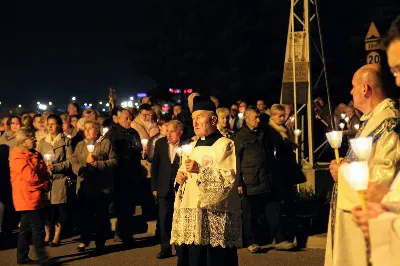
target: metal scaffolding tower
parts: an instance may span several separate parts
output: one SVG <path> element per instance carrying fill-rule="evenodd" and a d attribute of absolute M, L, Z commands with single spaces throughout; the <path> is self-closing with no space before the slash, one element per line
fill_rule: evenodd
<path fill-rule="evenodd" d="M 294 121 L 295 129 L 300 129 L 303 133 L 295 139 L 299 147 L 296 151 L 298 160 L 303 166 L 303 169 L 315 169 L 318 163 L 315 157 L 316 152 L 325 147 L 325 142 L 314 150 L 313 125 L 313 120 L 314 114 L 312 97 L 315 90 L 321 83 L 324 79 L 327 95 L 327 102 L 330 114 L 332 114 L 330 95 L 328 83 L 321 30 L 320 19 L 317 0 L 291 0 L 291 7 L 289 21 L 284 69 L 281 97 L 281 103 L 292 103 L 294 108 Z M 326 125 L 330 125 L 333 129 L 333 122 L 331 117 L 330 121 L 326 121 Z M 311 64 L 313 67 L 312 72 L 317 78 L 312 77 L 311 72 Z M 317 77 L 318 69 L 319 67 L 319 74 Z M 304 115 L 300 115 L 301 110 Z M 304 118 L 306 112 L 306 120 Z"/>

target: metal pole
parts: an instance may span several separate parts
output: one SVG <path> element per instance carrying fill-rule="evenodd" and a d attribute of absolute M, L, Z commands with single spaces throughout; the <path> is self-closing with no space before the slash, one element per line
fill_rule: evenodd
<path fill-rule="evenodd" d="M 295 130 L 298 129 L 297 112 L 297 97 L 296 78 L 296 73 L 295 54 L 295 50 L 294 52 L 295 46 L 295 37 L 294 32 L 295 34 L 294 27 L 294 4 L 295 6 L 294 0 L 291 0 L 291 13 L 290 17 L 291 29 L 291 54 L 292 60 L 293 88 L 294 105 L 295 123 Z M 296 152 L 296 157 L 297 163 L 299 162 L 298 158 L 299 154 L 299 150 L 297 147 Z M 295 136 L 295 144 L 298 144 L 298 136 Z"/>
<path fill-rule="evenodd" d="M 307 48 L 305 52 L 306 54 L 306 60 L 308 63 L 308 90 L 307 113 L 308 135 L 308 143 L 309 163 L 312 168 L 314 166 L 314 162 L 313 139 L 313 114 L 312 105 L 311 82 L 310 59 L 310 42 L 309 19 L 309 0 L 304 0 L 304 29 L 307 35 L 306 42 L 306 46 Z"/>

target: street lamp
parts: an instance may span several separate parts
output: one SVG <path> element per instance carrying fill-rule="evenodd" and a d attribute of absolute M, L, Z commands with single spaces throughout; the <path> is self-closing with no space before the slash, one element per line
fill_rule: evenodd
<path fill-rule="evenodd" d="M 99 103 L 101 106 L 103 104 L 101 100 Z"/>
<path fill-rule="evenodd" d="M 132 97 L 131 95 L 130 100 L 133 101 L 134 99 L 133 95 Z"/>
<path fill-rule="evenodd" d="M 92 105 L 93 104 L 89 103 L 89 107 L 92 107 Z"/>
<path fill-rule="evenodd" d="M 20 108 L 23 106 L 20 104 L 17 106 Z"/>
<path fill-rule="evenodd" d="M 70 99 L 72 99 L 72 101 L 76 101 L 76 97 L 74 96 Z"/>
<path fill-rule="evenodd" d="M 37 105 L 40 105 L 42 103 L 38 102 L 37 101 Z"/>
<path fill-rule="evenodd" d="M 53 103 L 51 102 L 49 102 L 50 107 Z"/>

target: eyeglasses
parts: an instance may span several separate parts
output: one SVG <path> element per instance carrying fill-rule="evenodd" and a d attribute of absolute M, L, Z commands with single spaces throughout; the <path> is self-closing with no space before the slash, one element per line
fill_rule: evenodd
<path fill-rule="evenodd" d="M 400 69 L 400 65 L 396 66 L 395 67 L 390 69 L 390 70 L 394 77 L 397 77 L 399 75 Z"/>

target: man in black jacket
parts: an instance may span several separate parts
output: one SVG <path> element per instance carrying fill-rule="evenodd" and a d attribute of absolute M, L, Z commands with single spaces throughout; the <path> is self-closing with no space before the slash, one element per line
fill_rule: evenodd
<path fill-rule="evenodd" d="M 123 110 L 118 111 L 118 122 L 114 128 L 107 132 L 106 137 L 110 139 L 114 146 L 118 157 L 118 164 L 114 173 L 114 191 L 115 209 L 118 223 L 115 236 L 114 241 L 128 244 L 133 241 L 133 233 L 134 225 L 132 221 L 135 210 L 137 200 L 135 196 L 140 188 L 140 178 L 142 177 L 140 160 L 142 159 L 142 147 L 140 137 L 137 131 L 131 128 L 130 125 L 132 121 L 132 114 L 130 110 L 123 109 Z"/>
<path fill-rule="evenodd" d="M 259 110 L 252 108 L 247 108 L 244 115 L 245 123 L 236 135 L 234 139 L 237 156 L 237 173 L 239 185 L 239 193 L 243 195 L 242 204 L 244 241 L 251 253 L 256 253 L 261 250 L 256 237 L 260 233 L 258 223 L 259 217 L 263 214 L 268 221 L 270 238 L 276 237 L 276 241 L 280 241 L 280 237 L 277 233 L 279 218 L 279 213 L 280 203 L 275 194 L 277 192 L 274 188 L 270 173 L 270 162 L 269 153 L 267 152 L 264 137 L 264 131 L 259 130 L 260 124 L 260 115 Z"/>
<path fill-rule="evenodd" d="M 156 143 L 151 169 L 152 179 L 152 189 L 154 197 L 158 200 L 161 243 L 161 250 L 156 257 L 159 259 L 164 259 L 172 256 L 170 241 L 171 235 L 174 204 L 175 195 L 174 188 L 175 177 L 180 166 L 180 158 L 177 152 L 178 147 L 182 145 L 181 137 L 183 133 L 183 126 L 181 122 L 177 120 L 168 121 L 167 128 L 167 137 L 159 139 Z"/>

